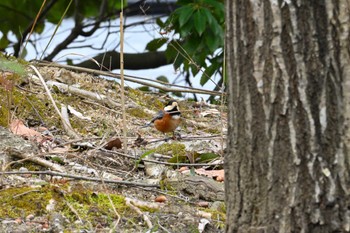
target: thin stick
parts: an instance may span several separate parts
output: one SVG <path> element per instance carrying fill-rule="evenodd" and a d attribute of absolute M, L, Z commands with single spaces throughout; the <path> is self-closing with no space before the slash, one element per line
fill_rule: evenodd
<path fill-rule="evenodd" d="M 23 53 L 22 53 L 24 49 L 25 49 L 32 34 L 36 25 L 38 19 L 43 9 L 45 4 L 46 4 L 46 0 L 44 0 L 40 8 L 38 13 L 35 18 L 30 31 L 29 34 L 28 38 L 26 40 L 24 47 L 21 47 L 19 53 L 19 57 L 22 58 Z"/>
<path fill-rule="evenodd" d="M 75 132 L 68 124 L 65 120 L 57 106 L 54 99 L 53 98 L 49 89 L 46 84 L 45 80 L 44 79 L 36 67 L 32 65 L 29 65 L 30 69 L 31 67 L 37 75 L 41 82 L 47 94 L 53 105 L 53 106 L 61 120 L 63 125 L 64 125 L 69 128 L 70 128 L 70 131 L 66 133 L 74 132 L 74 134 L 73 135 L 69 135 L 77 139 L 78 138 L 80 138 L 81 137 L 77 134 Z"/>
<path fill-rule="evenodd" d="M 103 182 L 113 184 L 126 185 L 130 186 L 151 187 L 159 187 L 159 185 L 142 183 L 132 182 L 126 181 L 122 181 L 105 179 L 82 176 L 81 176 L 70 174 L 57 172 L 49 171 L 13 171 L 9 172 L 0 172 L 0 175 L 16 175 L 14 174 L 21 175 L 27 174 L 38 175 L 42 175 L 58 176 L 75 179 L 79 180 L 83 180 L 96 182 L 100 183 Z"/>
<path fill-rule="evenodd" d="M 151 229 L 153 228 L 153 224 L 152 223 L 146 214 L 145 214 L 136 206 L 131 203 L 132 201 L 133 200 L 129 198 L 125 198 L 126 204 L 128 206 L 132 209 L 138 214 L 143 217 L 143 218 L 146 223 L 148 228 Z"/>
<path fill-rule="evenodd" d="M 223 162 L 213 163 L 212 164 L 208 163 L 173 163 L 160 161 L 156 160 L 148 159 L 139 159 L 141 161 L 154 163 L 159 164 L 174 166 L 187 166 L 191 167 L 206 166 L 212 166 L 223 165 Z M 129 158 L 136 160 L 138 159 L 136 158 L 134 156 L 119 152 L 110 150 L 108 150 L 101 148 L 100 151 L 102 151 L 106 153 L 119 155 L 124 157 Z"/>
<path fill-rule="evenodd" d="M 120 14 L 120 68 L 121 88 L 121 98 L 122 112 L 123 132 L 123 143 L 124 153 L 127 154 L 127 133 L 126 116 L 125 105 L 124 86 L 124 42 L 124 38 L 123 19 L 123 11 L 121 11 Z"/>

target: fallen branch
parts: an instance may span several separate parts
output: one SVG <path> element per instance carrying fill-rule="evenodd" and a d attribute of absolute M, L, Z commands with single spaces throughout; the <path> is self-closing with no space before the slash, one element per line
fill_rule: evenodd
<path fill-rule="evenodd" d="M 226 93 L 224 93 L 216 91 L 211 91 L 197 88 L 193 88 L 184 86 L 176 85 L 151 79 L 133 76 L 128 75 L 124 75 L 125 82 L 126 81 L 128 81 L 156 88 L 162 90 L 166 92 L 175 92 L 192 93 L 203 94 L 214 95 L 218 96 L 223 94 L 226 95 Z M 48 66 L 69 69 L 67 70 L 72 70 L 82 72 L 84 72 L 96 75 L 101 75 L 110 77 L 120 79 L 120 75 L 109 72 L 90 69 L 74 66 L 66 65 L 55 63 L 49 63 L 41 61 L 37 61 L 36 65 L 41 66 Z M 162 85 L 153 84 L 149 82 L 153 82 L 161 84 Z M 173 86 L 179 88 L 170 88 L 167 86 Z M 142 81 L 145 80 L 147 81 Z"/>
<path fill-rule="evenodd" d="M 214 164 L 206 163 L 176 163 L 164 162 L 155 160 L 147 159 L 143 159 L 135 158 L 135 156 L 128 155 L 121 152 L 114 151 L 103 149 L 101 147 L 100 151 L 112 154 L 122 155 L 121 156 L 133 159 L 138 159 L 141 161 L 167 165 L 174 166 L 187 166 L 191 167 L 204 166 L 213 166 L 221 165 L 225 164 L 223 162 L 213 163 Z"/>
<path fill-rule="evenodd" d="M 56 164 L 44 159 L 38 158 L 37 155 L 29 154 L 31 155 L 29 155 L 25 153 L 19 152 L 15 150 L 8 149 L 7 151 L 9 155 L 17 157 L 22 159 L 22 160 L 10 162 L 4 169 L 5 170 L 12 164 L 17 162 L 30 161 L 37 164 L 53 170 L 59 172 L 63 172 L 65 171 L 64 167 L 60 166 L 61 165 Z"/>
<path fill-rule="evenodd" d="M 50 80 L 46 82 L 47 85 L 51 87 L 54 86 L 58 87 L 59 90 L 62 91 L 68 92 L 79 96 L 85 98 L 91 99 L 96 101 L 101 104 L 106 105 L 111 108 L 121 107 L 122 106 L 118 103 L 112 100 L 106 96 L 105 95 L 92 92 L 75 87 L 62 83 Z"/>
<path fill-rule="evenodd" d="M 154 184 L 136 183 L 138 182 L 122 181 L 104 179 L 89 177 L 74 175 L 65 173 L 49 171 L 48 170 L 46 171 L 18 171 L 0 172 L 0 175 L 22 175 L 26 174 L 39 175 L 43 175 L 58 176 L 75 179 L 78 180 L 83 180 L 96 182 L 100 183 L 104 182 L 105 183 L 115 184 L 131 186 L 148 187 L 155 187 L 159 188 L 159 185 Z"/>

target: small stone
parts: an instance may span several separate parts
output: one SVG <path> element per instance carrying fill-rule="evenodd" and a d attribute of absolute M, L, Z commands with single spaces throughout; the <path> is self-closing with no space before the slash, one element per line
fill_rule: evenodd
<path fill-rule="evenodd" d="M 31 214 L 30 214 L 26 217 L 26 221 L 30 221 L 34 219 L 35 215 Z"/>

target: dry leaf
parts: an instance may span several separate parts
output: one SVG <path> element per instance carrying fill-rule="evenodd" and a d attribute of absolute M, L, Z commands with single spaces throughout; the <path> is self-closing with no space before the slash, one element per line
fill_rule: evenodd
<path fill-rule="evenodd" d="M 122 142 L 119 138 L 115 138 L 117 139 L 114 139 L 108 142 L 104 148 L 107 150 L 112 150 L 113 147 L 114 149 L 114 147 L 118 149 L 122 148 Z"/>
<path fill-rule="evenodd" d="M 163 195 L 161 195 L 155 198 L 155 202 L 158 202 L 162 203 L 168 200 L 167 199 L 164 195 Z"/>
<path fill-rule="evenodd" d="M 38 132 L 25 126 L 23 122 L 21 120 L 15 119 L 17 120 L 12 121 L 10 125 L 10 129 L 12 133 L 16 134 L 29 139 L 33 141 L 35 140 L 38 142 L 42 141 L 43 139 L 42 135 Z"/>
<path fill-rule="evenodd" d="M 182 172 L 186 171 L 190 169 L 186 166 L 182 166 L 184 167 L 180 167 L 178 170 L 180 173 L 184 173 Z"/>
<path fill-rule="evenodd" d="M 209 206 L 209 202 L 205 201 L 200 201 L 196 203 L 198 205 L 196 206 L 203 207 L 208 207 Z"/>
<path fill-rule="evenodd" d="M 14 81 L 12 79 L 11 81 L 11 76 L 13 76 L 13 73 L 7 72 L 1 72 L 0 75 L 0 86 L 1 86 L 7 91 L 11 91 L 13 89 L 14 85 Z"/>
<path fill-rule="evenodd" d="M 224 171 L 223 169 L 219 170 L 206 170 L 202 168 L 198 168 L 200 169 L 196 169 L 195 172 L 200 175 L 203 175 L 209 177 L 222 177 L 223 180 L 224 178 Z"/>
<path fill-rule="evenodd" d="M 217 176 L 216 179 L 216 181 L 221 182 L 225 181 L 224 180 L 224 176 Z"/>
<path fill-rule="evenodd" d="M 69 147 L 67 146 L 63 147 L 56 147 L 50 150 L 50 153 L 59 154 L 64 154 L 68 152 L 69 152 Z"/>

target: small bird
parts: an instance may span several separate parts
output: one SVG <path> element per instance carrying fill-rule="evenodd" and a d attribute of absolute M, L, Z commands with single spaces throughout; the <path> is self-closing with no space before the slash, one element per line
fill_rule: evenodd
<path fill-rule="evenodd" d="M 152 121 L 143 127 L 151 126 L 153 122 L 155 128 L 159 131 L 164 133 L 173 132 L 173 136 L 175 139 L 175 134 L 174 132 L 176 128 L 177 128 L 181 121 L 181 113 L 179 109 L 178 103 L 174 100 L 170 100 L 164 108 L 164 110 L 159 111 L 157 115 L 151 120 Z"/>

